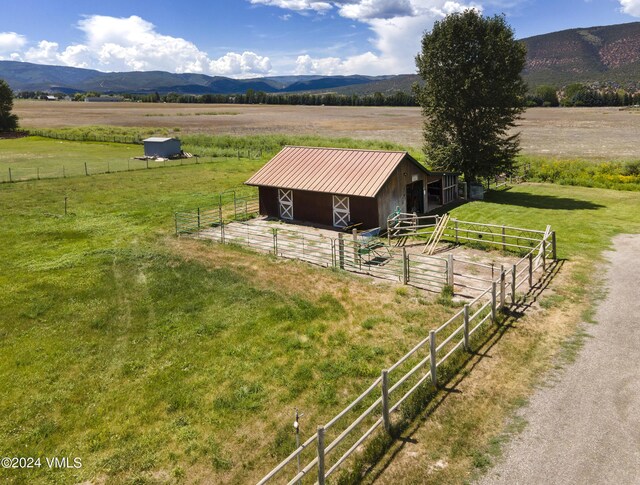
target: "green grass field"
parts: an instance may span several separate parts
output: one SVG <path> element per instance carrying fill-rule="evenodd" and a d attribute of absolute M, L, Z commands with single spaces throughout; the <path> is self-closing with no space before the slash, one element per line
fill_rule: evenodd
<path fill-rule="evenodd" d="M 243 183 L 264 161 L 225 159 L 217 163 L 0 185 L 0 304 L 3 310 L 0 319 L 0 456 L 81 457 L 83 466 L 77 470 L 0 470 L 0 479 L 12 483 L 64 483 L 89 481 L 109 483 L 244 483 L 256 480 L 295 447 L 291 425 L 294 406 L 305 412 L 303 436 L 313 433 L 315 425 L 330 418 L 377 377 L 379 370 L 394 361 L 454 310 L 411 289 L 407 291 L 343 273 L 258 255 L 242 249 L 174 238 L 172 211 L 211 205 L 212 194 Z M 542 229 L 549 223 L 558 231 L 559 255 L 577 263 L 564 298 L 583 298 L 593 263 L 615 233 L 640 230 L 639 193 L 543 185 L 521 185 L 453 210 L 454 217 Z M 125 147 L 90 143 L 77 146 L 79 157 L 117 156 Z M 35 150 L 41 140 L 28 140 L 33 157 L 45 156 L 52 147 Z M 472 432 L 465 447 L 479 446 Z M 1 157 L 12 156 L 2 141 Z M 69 215 L 62 215 L 67 196 Z M 464 475 L 443 475 L 454 481 Z"/>
<path fill-rule="evenodd" d="M 0 455 L 44 456 L 73 454 L 84 459 L 82 470 L 53 472 L 42 469 L 28 472 L 0 471 L 3 478 L 64 483 L 107 477 L 109 482 L 128 482 L 158 473 L 170 480 L 182 477 L 236 483 L 253 479 L 294 447 L 291 418 L 294 405 L 304 409 L 309 422 L 320 422 L 336 413 L 385 366 L 420 338 L 424 325 L 434 326 L 453 311 L 449 307 L 427 301 L 412 292 L 396 292 L 393 286 L 375 284 L 357 277 L 300 264 L 279 262 L 238 249 L 174 239 L 172 211 L 212 204 L 212 194 L 244 182 L 263 162 L 247 160 L 233 160 L 213 164 L 0 185 L 2 203 L 0 301 L 4 310 L 0 327 L 0 375 L 4 398 L 0 403 Z M 70 214 L 63 217 L 64 197 Z"/>

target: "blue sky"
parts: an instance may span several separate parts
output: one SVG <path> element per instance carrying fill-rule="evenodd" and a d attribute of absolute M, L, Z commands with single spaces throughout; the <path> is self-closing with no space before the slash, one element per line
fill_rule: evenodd
<path fill-rule="evenodd" d="M 414 72 L 413 59 L 418 50 L 421 34 L 446 14 L 472 7 L 488 15 L 504 13 L 519 38 L 570 28 L 640 21 L 640 0 L 289 0 L 185 0 L 181 2 L 161 0 L 96 0 L 72 1 L 23 0 L 19 2 L 6 2 L 0 22 L 0 59 L 90 68 L 106 71 L 159 70 L 239 77 L 300 74 L 397 74 Z"/>

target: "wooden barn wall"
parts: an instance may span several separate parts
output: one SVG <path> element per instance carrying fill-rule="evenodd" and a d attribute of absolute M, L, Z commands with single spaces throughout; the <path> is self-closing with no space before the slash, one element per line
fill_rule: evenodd
<path fill-rule="evenodd" d="M 379 217 L 378 225 L 381 227 L 386 227 L 386 222 L 389 215 L 399 207 L 402 212 L 406 212 L 406 186 L 411 183 L 419 180 L 423 180 L 423 190 L 426 191 L 427 182 L 435 177 L 429 177 L 427 173 L 405 158 L 398 166 L 383 186 L 376 197 Z M 423 192 L 424 198 L 427 192 Z"/>
<path fill-rule="evenodd" d="M 295 221 L 309 222 L 321 225 L 333 226 L 333 203 L 332 194 L 293 190 L 293 215 Z M 350 218 L 352 223 L 363 223 L 359 228 L 370 228 L 378 226 L 378 217 L 376 201 L 372 198 L 349 196 L 350 208 Z M 273 217 L 279 217 L 278 189 L 269 187 L 259 187 L 259 194 L 260 214 Z"/>

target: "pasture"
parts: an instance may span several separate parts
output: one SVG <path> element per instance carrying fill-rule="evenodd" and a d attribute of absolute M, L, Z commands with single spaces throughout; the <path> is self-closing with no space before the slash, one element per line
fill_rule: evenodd
<path fill-rule="evenodd" d="M 177 135 L 200 133 L 220 135 L 283 135 L 316 136 L 333 138 L 348 137 L 363 140 L 381 140 L 419 149 L 422 144 L 422 121 L 420 108 L 386 107 L 280 106 L 268 105 L 212 105 L 133 103 L 84 103 L 17 100 L 14 109 L 24 127 L 53 128 L 99 125 L 154 128 Z M 637 111 L 614 108 L 533 108 L 527 110 L 520 121 L 518 129 L 522 131 L 522 148 L 525 155 L 565 158 L 584 158 L 600 160 L 626 160 L 639 158 L 635 140 L 640 139 L 640 115 Z"/>
<path fill-rule="evenodd" d="M 242 483 L 255 481 L 294 448 L 293 410 L 301 408 L 303 440 L 367 386 L 383 369 L 459 308 L 448 298 L 299 262 L 279 260 L 237 247 L 173 237 L 173 211 L 210 206 L 214 194 L 243 183 L 282 143 L 391 148 L 400 145 L 371 140 L 377 138 L 408 144 L 415 155 L 419 143 L 419 111 L 402 108 L 366 108 L 163 105 L 18 102 L 17 111 L 25 125 L 48 127 L 91 124 L 133 125 L 122 132 L 179 134 L 186 149 L 211 158 L 206 163 L 0 185 L 0 305 L 0 386 L 0 456 L 82 457 L 82 469 L 0 470 L 0 479 L 10 483 Z M 497 454 L 503 438 L 499 427 L 523 401 L 542 373 L 571 355 L 579 345 L 575 325 L 588 314 L 596 287 L 599 255 L 616 233 L 640 231 L 640 193 L 541 184 L 524 184 L 452 210 L 453 218 L 542 229 L 549 223 L 557 231 L 562 270 L 545 293 L 536 295 L 535 312 L 522 318 L 510 317 L 487 334 L 443 393 L 425 404 L 421 414 L 389 456 L 371 458 L 372 471 L 363 481 L 438 483 L 463 483 L 488 466 Z M 546 146 L 597 159 L 616 143 L 618 158 L 625 159 L 631 138 L 617 139 L 613 133 L 638 115 L 611 110 L 542 110 L 529 110 L 523 122 L 526 142 L 526 117 L 544 116 L 530 127 L 532 154 Z M 66 141 L 32 137 L 0 141 L 0 171 L 10 164 L 18 168 L 72 166 L 82 172 L 83 164 L 122 164 L 143 147 L 116 143 Z M 612 138 L 600 142 L 585 117 L 609 116 Z M 552 143 L 572 125 L 587 144 Z M 359 140 L 321 138 L 317 134 L 351 136 Z M 236 136 L 263 130 L 268 135 Z"/>
<path fill-rule="evenodd" d="M 430 297 L 422 292 L 294 262 L 277 260 L 244 249 L 173 238 L 173 211 L 209 205 L 213 194 L 239 184 L 263 164 L 263 160 L 228 158 L 216 163 L 1 185 L 2 211 L 0 293 L 3 315 L 0 324 L 0 378 L 4 392 L 0 405 L 0 455 L 82 457 L 82 469 L 0 470 L 1 479 L 11 482 L 206 483 L 253 482 L 295 447 L 291 424 L 295 406 L 304 411 L 303 437 L 313 432 L 316 424 L 334 415 L 377 376 L 378 370 L 396 359 L 454 311 L 450 300 Z M 476 358 L 485 371 L 470 373 L 463 382 L 465 430 L 443 410 L 434 415 L 421 438 L 433 463 L 444 456 L 450 465 L 435 473 L 391 465 L 384 470 L 383 483 L 410 474 L 427 482 L 460 481 L 471 475 L 495 426 L 528 391 L 521 382 L 530 382 L 571 333 L 575 323 L 546 318 L 530 327 L 500 332 L 500 342 L 491 348 L 491 359 Z M 638 194 L 589 189 L 566 189 L 550 185 L 523 185 L 454 210 L 458 218 L 542 228 L 549 221 L 558 232 L 560 256 L 571 260 L 565 286 L 540 302 L 549 314 L 585 305 L 593 262 L 614 233 L 639 230 Z M 43 155 L 64 158 L 67 146 L 52 140 Z M 120 157 L 120 147 L 105 144 L 98 151 Z M 96 157 L 94 144 L 87 144 L 85 156 Z M 69 200 L 68 216 L 62 215 L 65 196 Z M 488 388 L 497 401 L 485 402 Z"/>

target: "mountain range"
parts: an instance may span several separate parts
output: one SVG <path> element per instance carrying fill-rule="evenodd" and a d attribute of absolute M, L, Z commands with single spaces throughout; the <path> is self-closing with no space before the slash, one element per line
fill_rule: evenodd
<path fill-rule="evenodd" d="M 95 70 L 11 61 L 0 61 L 0 78 L 5 79 L 14 91 L 40 91 L 70 93 L 94 91 L 104 93 L 144 93 L 217 94 L 244 93 L 249 89 L 271 93 L 314 92 L 335 92 L 345 94 L 369 94 L 376 92 L 410 91 L 412 84 L 419 79 L 417 75 L 361 76 L 281 76 L 246 79 L 237 79 L 199 74 L 177 74 L 159 71 L 105 73 Z M 531 88 L 541 84 L 550 84 L 559 87 L 574 82 L 609 82 L 627 86 L 637 86 L 640 81 L 640 22 L 617 25 L 572 29 L 521 39 L 527 49 L 527 61 L 523 76 Z"/>

